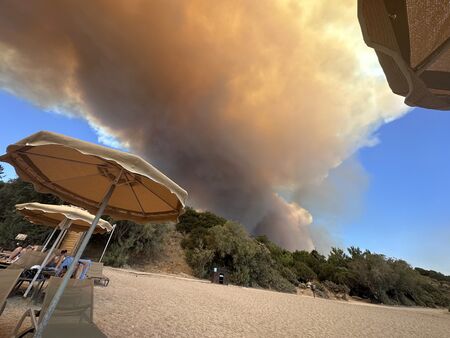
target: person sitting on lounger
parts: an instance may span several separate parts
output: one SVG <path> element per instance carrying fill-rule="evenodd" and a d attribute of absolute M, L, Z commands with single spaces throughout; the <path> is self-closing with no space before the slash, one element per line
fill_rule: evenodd
<path fill-rule="evenodd" d="M 48 261 L 47 265 L 46 263 L 46 268 L 52 268 L 56 270 L 57 270 L 64 260 L 67 255 L 67 250 L 61 250 L 59 254 L 52 254 L 52 255 Z"/>
<path fill-rule="evenodd" d="M 87 272 L 91 264 L 91 260 L 81 259 L 77 262 L 74 272 L 71 277 L 71 278 L 80 279 L 85 279 L 87 274 Z M 56 268 L 57 272 L 56 275 L 62 277 L 67 271 L 68 267 L 72 264 L 74 257 L 71 256 L 67 256 L 60 265 Z"/>
<path fill-rule="evenodd" d="M 17 246 L 9 256 L 7 260 L 8 260 L 9 263 L 13 263 L 19 259 L 21 255 L 23 255 L 26 251 L 31 250 L 33 250 L 33 246 L 29 245 L 27 247 L 23 247 L 19 244 L 21 243 L 16 243 Z"/>

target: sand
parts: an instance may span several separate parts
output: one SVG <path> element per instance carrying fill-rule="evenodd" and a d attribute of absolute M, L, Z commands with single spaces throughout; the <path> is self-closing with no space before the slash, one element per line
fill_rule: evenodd
<path fill-rule="evenodd" d="M 105 268 L 105 274 L 112 279 L 108 287 L 95 286 L 95 321 L 104 333 L 111 337 L 351 337 L 450 337 L 450 313 L 445 310 L 397 307 L 376 306 L 359 303 L 329 300 L 233 286 L 214 285 L 204 281 L 159 274 L 137 274 L 127 271 Z M 16 319 L 29 304 L 18 297 L 13 297 L 9 302 L 0 320 L 0 337 L 7 337 L 16 323 Z"/>

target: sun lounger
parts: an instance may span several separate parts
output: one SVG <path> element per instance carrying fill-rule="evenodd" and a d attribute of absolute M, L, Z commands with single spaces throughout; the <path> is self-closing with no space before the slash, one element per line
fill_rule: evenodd
<path fill-rule="evenodd" d="M 13 251 L 0 251 L 0 258 L 3 259 L 8 259 L 12 252 Z"/>
<path fill-rule="evenodd" d="M 9 259 L 3 258 L 0 257 L 0 269 L 6 269 L 10 264 L 10 263 Z"/>
<path fill-rule="evenodd" d="M 11 292 L 16 284 L 19 277 L 23 270 L 17 269 L 7 270 L 9 269 L 0 270 L 0 315 L 1 315 L 6 305 L 7 300 L 8 296 Z"/>
<path fill-rule="evenodd" d="M 87 278 L 92 279 L 95 281 L 97 281 L 106 287 L 109 283 L 109 278 L 103 275 L 103 263 L 101 262 L 92 262 L 90 267 L 88 271 L 87 272 Z"/>
<path fill-rule="evenodd" d="M 106 337 L 93 322 L 93 280 L 69 280 L 69 283 L 62 296 L 59 303 L 48 324 L 44 332 L 43 336 L 47 338 L 60 337 L 68 338 L 75 337 L 88 337 L 92 338 L 101 337 Z M 47 288 L 46 293 L 42 307 L 40 311 L 30 309 L 26 311 L 18 323 L 13 333 L 13 337 L 22 337 L 33 334 L 44 315 L 63 278 L 51 277 Z M 31 326 L 20 333 L 18 333 L 24 321 L 28 316 L 31 320 Z"/>
<path fill-rule="evenodd" d="M 15 269 L 19 269 L 24 270 L 19 278 L 15 289 L 18 290 L 24 282 L 31 283 L 34 277 L 35 271 L 29 269 L 33 266 L 42 264 L 47 254 L 39 251 L 25 251 L 18 259 L 18 260 L 10 264 L 7 268 L 8 270 Z M 45 279 L 43 276 L 38 276 L 40 277 L 36 280 L 38 288 L 41 287 Z"/>
<path fill-rule="evenodd" d="M 43 252 L 37 251 L 28 251 L 27 249 L 27 251 L 20 255 L 20 257 L 15 262 L 11 263 L 8 267 L 8 269 L 29 269 L 33 266 L 36 265 L 40 265 L 44 260 L 47 254 Z"/>

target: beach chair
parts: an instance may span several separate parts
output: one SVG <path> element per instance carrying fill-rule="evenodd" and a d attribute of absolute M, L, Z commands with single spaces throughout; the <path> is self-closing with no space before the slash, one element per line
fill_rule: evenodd
<path fill-rule="evenodd" d="M 71 279 L 60 300 L 43 334 L 44 338 L 55 338 L 90 337 L 94 338 L 99 337 L 103 338 L 106 337 L 93 322 L 93 296 L 94 290 L 93 285 L 93 281 L 88 279 L 83 280 Z M 43 304 L 41 310 L 37 311 L 32 309 L 27 310 L 21 318 L 14 330 L 12 337 L 25 337 L 32 336 L 45 313 L 63 278 L 55 277 L 51 277 L 48 284 Z M 31 326 L 24 330 L 18 333 L 24 322 L 28 316 L 31 320 Z"/>
<path fill-rule="evenodd" d="M 108 286 L 109 282 L 109 278 L 103 275 L 103 266 L 104 266 L 102 262 L 92 262 L 90 267 L 88 271 L 87 272 L 87 278 L 91 279 L 100 283 L 104 286 Z"/>
<path fill-rule="evenodd" d="M 10 251 L 0 250 L 0 259 L 8 259 L 12 252 Z"/>
<path fill-rule="evenodd" d="M 30 283 L 33 279 L 34 275 L 34 271 L 29 269 L 33 266 L 42 264 L 46 256 L 46 253 L 38 251 L 27 251 L 20 255 L 18 260 L 10 264 L 7 268 L 8 270 L 15 269 L 19 269 L 23 271 L 17 282 L 15 287 L 16 291 L 21 287 L 24 282 Z M 41 287 L 45 280 L 44 276 L 40 276 L 36 281 L 38 287 Z"/>
<path fill-rule="evenodd" d="M 0 270 L 0 315 L 2 314 L 6 306 L 8 296 L 11 292 L 16 284 L 19 277 L 23 270 L 19 269 L 15 269 L 7 270 L 9 269 Z"/>
<path fill-rule="evenodd" d="M 27 251 L 20 255 L 20 256 L 17 261 L 16 261 L 12 263 L 8 266 L 8 269 L 29 269 L 33 266 L 42 264 L 47 254 L 43 252 L 37 251 L 31 251 L 27 250 Z"/>

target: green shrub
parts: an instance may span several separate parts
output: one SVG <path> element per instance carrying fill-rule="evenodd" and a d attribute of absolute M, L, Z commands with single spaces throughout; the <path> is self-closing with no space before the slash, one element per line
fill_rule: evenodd
<path fill-rule="evenodd" d="M 314 289 L 314 291 L 315 295 L 321 298 L 325 298 L 328 299 L 329 297 L 326 288 L 319 282 L 314 282 L 313 281 L 312 286 Z"/>
<path fill-rule="evenodd" d="M 169 230 L 169 226 L 165 224 L 148 224 L 142 225 L 127 221 L 118 221 L 116 227 L 116 229 L 111 240 L 110 246 L 106 252 L 104 259 L 105 264 L 119 267 L 128 264 L 144 264 L 158 258 L 164 245 L 167 234 Z"/>
<path fill-rule="evenodd" d="M 326 280 L 326 281 L 323 282 L 323 284 L 327 289 L 336 294 L 347 294 L 351 291 L 350 290 L 345 284 L 337 284 L 331 281 Z"/>
<path fill-rule="evenodd" d="M 186 254 L 186 258 L 187 262 L 192 268 L 194 273 L 197 277 L 204 278 L 209 278 L 210 268 L 212 264 L 212 260 L 214 256 L 214 251 L 209 249 L 199 248 L 194 248 L 190 250 L 187 250 Z"/>
<path fill-rule="evenodd" d="M 129 257 L 128 253 L 128 249 L 122 246 L 121 247 L 118 243 L 114 243 L 109 246 L 107 251 L 103 259 L 103 262 L 107 265 L 115 267 L 121 267 L 127 264 L 128 262 Z"/>
<path fill-rule="evenodd" d="M 309 266 L 304 263 L 300 261 L 296 261 L 294 265 L 293 269 L 296 275 L 299 282 L 306 282 L 311 281 L 317 278 L 316 274 Z"/>
<path fill-rule="evenodd" d="M 240 224 L 233 222 L 224 222 L 224 219 L 209 213 L 201 213 L 189 208 L 187 213 L 181 218 L 177 228 L 185 234 L 182 245 L 185 250 L 188 263 L 193 270 L 195 275 L 201 278 L 207 278 L 214 267 L 222 267 L 228 269 L 230 282 L 237 285 L 266 288 L 286 292 L 295 292 L 295 285 L 289 281 L 296 282 L 295 273 L 283 264 L 289 264 L 289 252 L 273 245 L 273 243 L 260 241 L 251 238 Z M 271 249 L 278 254 L 271 255 Z"/>

